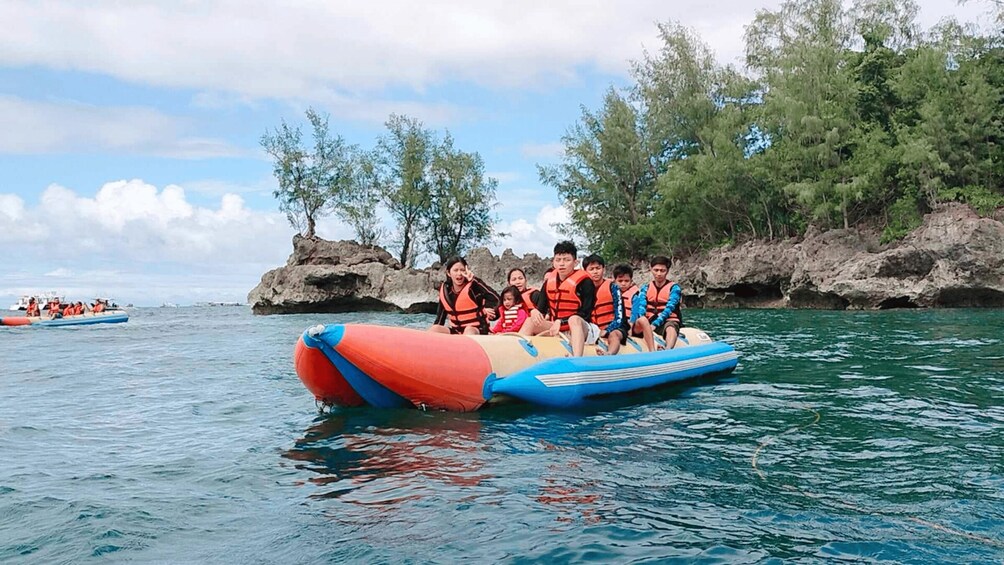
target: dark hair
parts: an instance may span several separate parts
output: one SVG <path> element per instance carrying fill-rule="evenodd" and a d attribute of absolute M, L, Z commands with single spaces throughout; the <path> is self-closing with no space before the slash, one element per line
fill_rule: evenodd
<path fill-rule="evenodd" d="M 513 273 L 518 271 L 519 272 L 524 276 L 524 279 L 526 279 L 526 275 L 524 270 L 520 268 L 516 267 L 518 268 L 514 268 L 510 269 L 506 277 L 506 284 L 509 284 L 509 282 Z"/>
<path fill-rule="evenodd" d="M 619 264 L 614 267 L 613 272 L 613 276 L 615 279 L 621 276 L 626 275 L 632 277 L 634 272 L 632 266 L 625 264 Z"/>
<path fill-rule="evenodd" d="M 512 285 L 503 289 L 500 294 L 500 306 L 502 306 L 502 302 L 507 294 L 512 294 L 514 301 L 518 306 L 521 302 L 522 298 L 522 293 L 516 286 Z"/>
<path fill-rule="evenodd" d="M 597 254 L 592 254 L 583 259 L 582 263 L 582 267 L 586 268 L 592 264 L 597 263 L 602 266 L 606 265 L 602 257 Z"/>
<path fill-rule="evenodd" d="M 448 273 L 455 264 L 460 263 L 464 265 L 465 267 L 469 265 L 467 263 L 463 257 L 455 256 L 448 259 L 445 265 L 446 270 Z"/>
<path fill-rule="evenodd" d="M 652 258 L 650 262 L 650 267 L 656 265 L 663 265 L 667 267 L 667 269 L 670 267 L 671 261 L 667 256 L 657 255 Z"/>
<path fill-rule="evenodd" d="M 574 243 L 570 240 L 566 240 L 557 243 L 554 247 L 553 252 L 554 255 L 563 254 L 571 254 L 573 258 L 577 258 L 577 249 Z"/>

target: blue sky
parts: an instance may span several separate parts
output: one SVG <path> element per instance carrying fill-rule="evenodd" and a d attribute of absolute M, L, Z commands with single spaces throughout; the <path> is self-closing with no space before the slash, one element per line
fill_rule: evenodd
<path fill-rule="evenodd" d="M 257 1 L 155 2 L 35 2 L 12 0 L 0 5 L 0 138 L 0 301 L 38 290 L 58 290 L 73 298 L 114 295 L 119 301 L 145 305 L 213 300 L 242 301 L 264 271 L 285 263 L 293 231 L 276 209 L 270 165 L 258 147 L 260 135 L 283 120 L 300 121 L 309 105 L 331 116 L 331 128 L 351 142 L 371 148 L 391 111 L 414 116 L 440 132 L 448 128 L 461 149 L 481 152 L 489 173 L 499 179 L 500 228 L 511 235 L 492 247 L 545 254 L 559 235 L 553 224 L 567 217 L 553 189 L 540 185 L 535 166 L 560 160 L 560 137 L 580 116 L 580 106 L 596 109 L 607 87 L 629 85 L 629 62 L 658 47 L 655 22 L 676 19 L 696 30 L 724 62 L 740 63 L 743 28 L 760 8 L 776 8 L 778 2 L 703 1 L 549 2 L 544 6 L 525 0 L 506 3 L 437 2 L 297 3 L 292 7 Z M 982 21 L 985 5 L 923 0 L 920 21 L 926 27 L 951 14 L 964 21 Z M 332 218 L 319 223 L 319 235 L 333 239 L 351 237 L 351 232 Z"/>

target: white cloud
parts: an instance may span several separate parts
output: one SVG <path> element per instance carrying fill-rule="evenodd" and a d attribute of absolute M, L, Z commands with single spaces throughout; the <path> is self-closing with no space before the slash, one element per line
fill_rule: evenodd
<path fill-rule="evenodd" d="M 68 269 L 64 268 L 58 268 L 54 270 L 44 274 L 45 277 L 56 278 L 70 278 L 74 276 L 74 272 Z"/>
<path fill-rule="evenodd" d="M 137 107 L 102 107 L 71 102 L 55 102 L 33 101 L 7 96 L 0 96 L 0 123 L 4 124 L 0 142 L 0 153 L 31 154 L 54 152 L 89 152 L 107 150 L 116 152 L 190 159 L 243 156 L 246 152 L 219 140 L 185 136 L 191 125 L 186 120 L 166 115 L 152 109 Z"/>
<path fill-rule="evenodd" d="M 401 85 L 417 92 L 447 81 L 471 82 L 492 87 L 530 87 L 576 81 L 583 70 L 625 75 L 629 60 L 640 58 L 643 46 L 657 47 L 655 22 L 676 19 L 700 32 L 725 61 L 733 61 L 742 53 L 742 26 L 751 21 L 758 9 L 778 7 L 779 0 L 751 3 L 738 0 L 682 0 L 671 5 L 655 0 L 635 0 L 623 2 L 567 0 L 542 3 L 528 0 L 499 3 L 469 2 L 402 2 L 398 1 L 278 3 L 262 0 L 221 0 L 192 3 L 121 2 L 114 0 L 37 2 L 30 0 L 9 0 L 0 5 L 0 20 L 6 24 L 0 38 L 0 66 L 35 66 L 100 73 L 131 82 L 209 91 L 196 101 L 210 106 L 226 99 L 212 92 L 233 93 L 238 101 L 263 97 L 287 98 L 331 96 L 366 104 L 364 93 Z M 986 11 L 979 1 L 957 6 L 955 1 L 920 0 L 922 24 L 929 25 L 950 13 L 971 21 Z M 386 117 L 386 107 L 376 113 Z"/>
<path fill-rule="evenodd" d="M 564 144 L 559 142 L 552 143 L 526 143 L 520 146 L 520 153 L 523 157 L 533 159 L 537 158 L 554 159 L 563 156 L 565 148 Z"/>
<path fill-rule="evenodd" d="M 511 248 L 517 255 L 532 252 L 544 257 L 550 256 L 553 250 L 554 244 L 566 237 L 561 230 L 560 225 L 569 223 L 570 217 L 567 209 L 563 206 L 544 205 L 532 220 L 520 218 L 507 222 L 500 222 L 497 227 L 498 231 L 506 233 L 506 237 L 500 239 L 495 245 L 491 246 L 493 251 L 497 253 L 507 248 Z"/>

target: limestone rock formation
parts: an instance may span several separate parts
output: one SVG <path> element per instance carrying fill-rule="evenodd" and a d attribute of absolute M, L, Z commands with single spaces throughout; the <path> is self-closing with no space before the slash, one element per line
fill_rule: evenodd
<path fill-rule="evenodd" d="M 881 246 L 877 235 L 864 230 L 809 230 L 802 238 L 775 242 L 752 242 L 682 259 L 674 264 L 669 275 L 683 287 L 686 307 L 782 307 L 844 309 L 874 309 L 916 307 L 1004 307 L 1004 224 L 993 218 L 981 218 L 967 206 L 952 203 L 928 215 L 922 225 L 900 242 Z M 444 277 L 441 269 L 407 270 L 385 250 L 348 241 L 332 242 L 295 236 L 292 251 L 286 266 L 267 272 L 247 297 L 257 314 L 368 310 L 435 312 L 437 302 L 437 290 Z M 550 261 L 531 254 L 519 258 L 509 249 L 496 258 L 485 247 L 471 251 L 466 257 L 473 272 L 499 291 L 505 286 L 507 272 L 514 267 L 523 268 L 531 284 L 539 284 Z M 644 272 L 636 273 L 636 283 L 648 279 Z"/>

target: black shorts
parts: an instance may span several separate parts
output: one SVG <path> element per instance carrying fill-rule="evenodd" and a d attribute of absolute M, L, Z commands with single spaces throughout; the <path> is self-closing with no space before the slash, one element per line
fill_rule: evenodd
<path fill-rule="evenodd" d="M 677 336 L 679 336 L 680 329 L 682 325 L 680 321 L 675 319 L 671 319 L 658 326 L 653 326 L 653 330 L 656 334 L 665 339 L 666 333 L 667 328 L 671 327 L 675 329 Z"/>
<path fill-rule="evenodd" d="M 620 341 L 621 345 L 625 345 L 627 342 L 627 338 L 630 333 L 630 329 L 626 323 L 614 329 L 610 333 L 611 335 L 615 333 L 620 334 Z"/>

